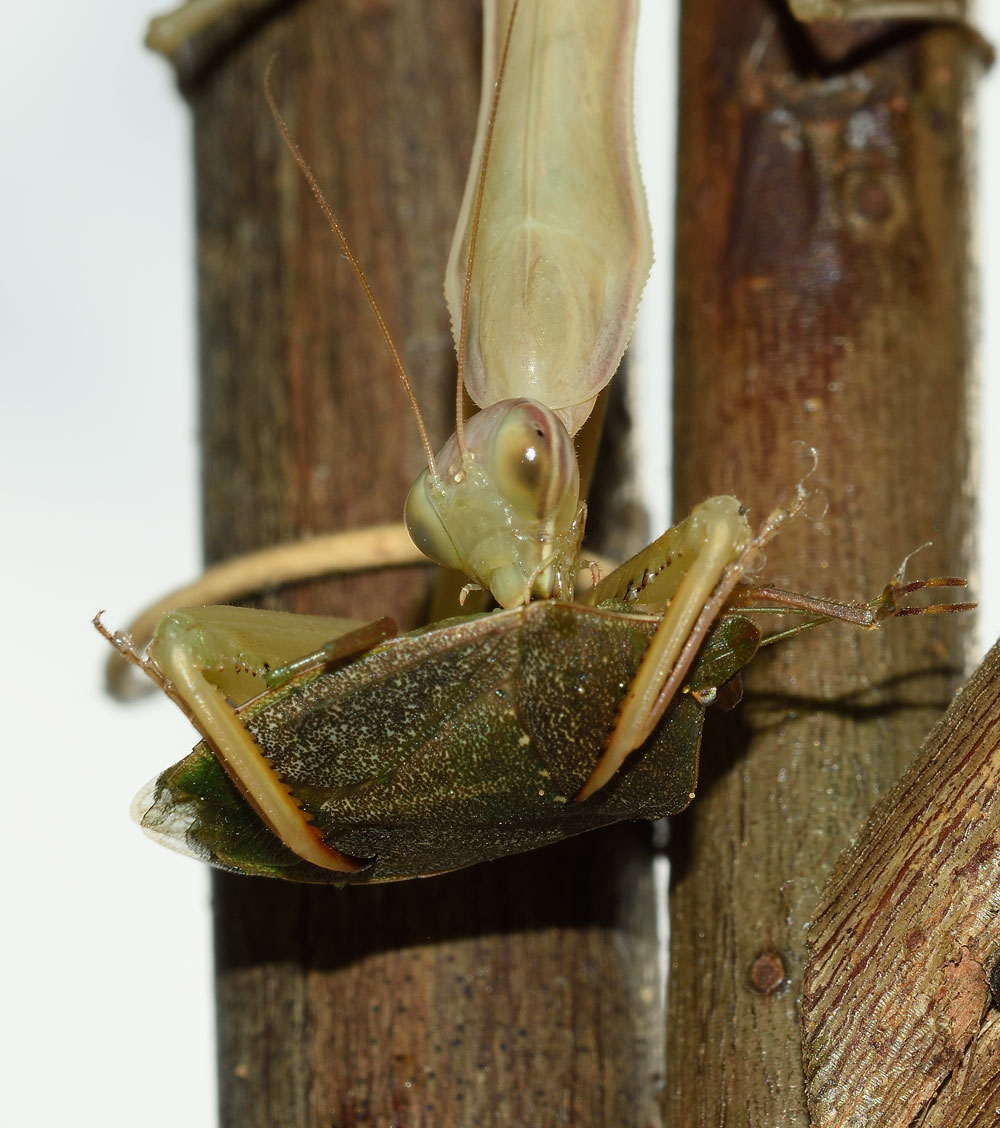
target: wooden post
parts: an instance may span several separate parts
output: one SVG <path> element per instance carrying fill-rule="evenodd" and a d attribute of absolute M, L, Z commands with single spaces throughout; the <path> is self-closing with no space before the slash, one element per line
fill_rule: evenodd
<path fill-rule="evenodd" d="M 470 151 L 479 96 L 480 16 L 476 6 L 440 0 L 304 2 L 290 5 L 250 3 L 181 43 L 172 54 L 193 107 L 196 130 L 206 545 L 209 561 L 298 536 L 396 519 L 422 459 L 406 399 L 364 298 L 270 120 L 263 96 L 263 71 L 273 53 L 275 96 L 360 258 L 411 373 L 437 442 L 452 431 L 454 360 L 442 292 L 445 261 Z M 425 881 L 342 892 L 218 875 L 214 887 L 222 1124 L 229 1126 L 482 1125 L 655 1123 L 663 1056 L 652 901 L 644 830 L 626 827 L 511 861 Z M 391 613 L 407 628 L 417 622 L 428 595 L 425 572 L 315 582 L 267 599 L 267 605 L 372 618 Z"/>
<path fill-rule="evenodd" d="M 965 573 L 970 564 L 968 155 L 966 125 L 970 41 L 956 28 L 872 24 L 852 36 L 804 33 L 780 7 L 761 0 L 686 2 L 682 16 L 677 278 L 676 503 L 679 513 L 710 492 L 735 493 L 759 523 L 812 465 L 801 443 L 818 451 L 809 509 L 767 549 L 767 580 L 814 593 L 866 599 L 877 594 L 909 552 L 933 539 L 908 568 L 911 574 Z M 749 672 L 743 710 L 707 729 L 699 798 L 676 825 L 668 1043 L 668 1123 L 678 1125 L 806 1125 L 798 1013 L 805 928 L 826 873 L 878 795 L 892 783 L 946 702 L 961 668 L 970 620 L 959 616 L 891 623 L 877 636 L 831 625 L 759 657 Z"/>

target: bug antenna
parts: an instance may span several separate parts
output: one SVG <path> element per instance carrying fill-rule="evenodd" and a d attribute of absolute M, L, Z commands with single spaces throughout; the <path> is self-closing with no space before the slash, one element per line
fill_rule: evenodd
<path fill-rule="evenodd" d="M 468 315 L 474 260 L 480 222 L 486 175 L 498 105 L 512 33 L 518 7 L 518 0 L 514 0 L 498 67 L 487 126 L 482 160 L 479 172 L 470 236 L 461 310 L 460 328 L 457 352 L 456 410 L 456 440 L 460 451 L 464 454 L 463 388 L 468 328 Z"/>
<path fill-rule="evenodd" d="M 433 450 L 413 386 L 403 364 L 384 318 L 365 275 L 311 168 L 302 154 L 277 106 L 272 90 L 271 81 L 272 72 L 277 53 L 270 58 L 265 71 L 264 82 L 265 95 L 272 115 L 284 141 L 296 162 L 351 266 L 366 296 L 390 351 L 395 366 L 411 403 L 431 477 L 436 486 L 440 482 Z"/>

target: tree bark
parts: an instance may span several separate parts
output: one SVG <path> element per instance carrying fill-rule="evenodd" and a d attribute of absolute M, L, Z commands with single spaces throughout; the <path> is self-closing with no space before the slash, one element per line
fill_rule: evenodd
<path fill-rule="evenodd" d="M 826 56 L 822 34 L 810 38 L 777 3 L 686 2 L 682 16 L 676 318 L 675 463 L 677 512 L 711 492 L 736 493 L 760 522 L 810 469 L 801 442 L 818 452 L 810 505 L 767 550 L 767 581 L 813 593 L 868 599 L 878 593 L 908 553 L 933 538 L 910 569 L 919 574 L 964 574 L 970 566 L 970 332 L 967 110 L 968 41 L 956 28 L 869 24 L 864 39 Z M 699 798 L 676 824 L 668 1038 L 668 1121 L 674 1125 L 806 1125 L 798 1011 L 806 925 L 827 872 L 877 798 L 895 779 L 946 702 L 962 665 L 969 618 L 948 616 L 892 622 L 877 636 L 832 625 L 761 654 L 749 671 L 743 710 L 707 730 Z"/>
<path fill-rule="evenodd" d="M 844 1128 L 860 1120 L 872 1128 L 943 1128 L 947 1125 L 996 1124 L 996 1093 L 1000 1086 L 1000 1030 L 996 1010 L 1000 948 L 1000 920 L 995 892 L 1000 881 L 1000 643 L 994 647 L 946 712 L 900 780 L 877 804 L 856 841 L 839 856 L 810 922 L 803 996 L 803 1037 L 810 1112 L 814 1128 Z"/>
<path fill-rule="evenodd" d="M 191 102 L 196 129 L 206 547 L 209 561 L 282 540 L 395 519 L 422 457 L 405 395 L 360 290 L 269 118 L 262 91 L 264 69 L 273 53 L 275 98 L 353 243 L 417 387 L 436 443 L 452 431 L 454 359 L 442 293 L 445 262 L 470 152 L 479 94 L 480 18 L 476 6 L 440 0 L 346 0 L 278 5 L 250 4 L 178 45 L 173 55 Z M 222 1124 L 252 1126 L 631 1124 L 657 1124 L 656 1081 L 662 1070 L 655 935 L 645 833 L 632 827 L 475 870 L 402 885 L 331 891 L 217 874 L 214 887 Z M 429 596 L 426 571 L 314 582 L 268 598 L 268 606 L 369 618 L 393 614 L 405 628 L 417 623 Z"/>

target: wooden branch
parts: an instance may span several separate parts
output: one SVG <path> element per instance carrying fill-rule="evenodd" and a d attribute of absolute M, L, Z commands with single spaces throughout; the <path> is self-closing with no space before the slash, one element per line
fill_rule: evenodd
<path fill-rule="evenodd" d="M 947 711 L 899 782 L 876 806 L 855 843 L 839 857 L 810 925 L 803 1005 L 804 1047 L 812 1123 L 821 1128 L 850 1125 L 860 1117 L 871 1128 L 906 1128 L 996 1122 L 996 1092 L 1000 1086 L 1000 1039 L 996 1021 L 981 1025 L 992 1000 L 991 980 L 1000 970 L 1000 650 L 998 644 Z M 973 1112 L 983 1120 L 963 1120 Z"/>
<path fill-rule="evenodd" d="M 768 551 L 767 578 L 785 587 L 850 598 L 876 594 L 909 551 L 934 538 L 912 567 L 927 575 L 969 568 L 969 293 L 965 41 L 957 29 L 885 25 L 882 36 L 830 70 L 781 5 L 752 0 L 736 5 L 714 0 L 685 4 L 682 17 L 675 448 L 678 512 L 710 492 L 735 492 L 760 521 L 806 470 L 800 441 L 819 451 L 810 514 L 787 528 Z M 806 1124 L 798 1014 L 806 925 L 827 872 L 878 796 L 893 782 L 945 703 L 961 667 L 969 619 L 957 616 L 890 623 L 879 636 L 828 626 L 762 656 L 749 671 L 743 711 L 707 730 L 699 798 L 677 823 L 668 1036 L 668 1120 L 686 1126 Z"/>
<path fill-rule="evenodd" d="M 275 7 L 254 1 L 244 22 L 208 27 L 172 52 L 196 115 L 206 544 L 210 561 L 303 535 L 394 520 L 422 458 L 405 397 L 360 291 L 267 114 L 262 87 L 265 66 L 275 51 L 274 94 L 366 269 L 439 441 L 451 431 L 454 363 L 442 292 L 445 261 L 471 146 L 479 89 L 479 13 L 475 6 L 440 0 L 306 2 Z M 340 892 L 218 875 L 214 886 L 222 1123 L 235 1126 L 426 1125 L 655 1124 L 663 1054 L 647 835 L 643 828 L 624 828 L 531 856 L 425 881 Z M 391 613 L 406 627 L 417 622 L 427 598 L 426 572 L 308 583 L 268 605 L 370 618 Z"/>

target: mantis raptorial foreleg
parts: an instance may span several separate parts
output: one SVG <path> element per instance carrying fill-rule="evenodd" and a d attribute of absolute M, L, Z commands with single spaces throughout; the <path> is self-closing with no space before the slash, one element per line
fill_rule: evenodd
<path fill-rule="evenodd" d="M 167 613 L 182 607 L 191 607 L 238 601 L 258 593 L 320 576 L 418 564 L 425 560 L 401 524 L 368 527 L 265 548 L 210 567 L 196 580 L 172 591 L 143 610 L 122 633 L 134 640 L 140 651 L 153 636 L 156 626 Z M 124 698 L 130 696 L 125 681 L 129 666 L 119 654 L 113 654 L 107 664 L 107 686 L 112 695 Z"/>
<path fill-rule="evenodd" d="M 836 619 L 872 629 L 889 617 L 970 610 L 975 604 L 959 603 L 916 608 L 902 607 L 901 599 L 925 588 L 965 586 L 964 579 L 941 577 L 904 584 L 903 573 L 911 552 L 879 599 L 868 605 L 848 604 L 761 587 L 747 587 L 753 603 L 734 597 L 748 571 L 760 565 L 762 551 L 788 519 L 800 512 L 808 496 L 800 482 L 795 502 L 787 509 L 775 508 L 758 532 L 752 535 L 742 506 L 734 497 L 714 497 L 694 508 L 691 515 L 614 572 L 585 597 L 584 603 L 634 599 L 641 590 L 641 604 L 652 605 L 662 598 L 668 601 L 666 611 L 624 700 L 602 756 L 576 799 L 582 802 L 608 783 L 629 756 L 647 740 L 683 686 L 692 664 L 707 635 L 723 611 L 771 604 L 775 609 L 800 611 L 813 616 L 812 624 Z"/>
<path fill-rule="evenodd" d="M 177 703 L 209 743 L 229 776 L 273 833 L 302 859 L 323 868 L 346 873 L 357 871 L 362 863 L 327 845 L 282 779 L 278 776 L 240 718 L 236 705 L 318 667 L 327 667 L 366 650 L 396 633 L 395 624 L 385 619 L 366 624 L 341 619 L 219 606 L 173 611 L 162 618 L 144 656 L 136 652 L 127 636 L 110 634 L 96 618 L 94 623 L 122 654 L 151 678 Z"/>
<path fill-rule="evenodd" d="M 577 797 L 580 802 L 607 784 L 631 752 L 644 742 L 678 689 L 708 631 L 763 540 L 752 535 L 743 507 L 735 498 L 720 496 L 701 503 L 685 521 L 675 527 L 592 592 L 594 599 L 627 597 L 629 588 L 640 582 L 635 569 L 641 569 L 644 584 L 643 601 L 649 603 L 661 598 L 669 599 L 667 610 L 627 694 L 602 757 Z M 648 576 L 650 567 L 658 569 L 653 577 Z"/>

